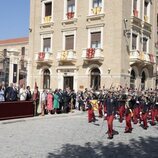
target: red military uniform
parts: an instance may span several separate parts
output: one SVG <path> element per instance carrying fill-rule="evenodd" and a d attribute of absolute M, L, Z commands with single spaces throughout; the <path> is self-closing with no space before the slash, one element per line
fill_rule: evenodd
<path fill-rule="evenodd" d="M 95 120 L 95 116 L 93 108 L 89 100 L 87 100 L 88 114 L 88 122 L 91 123 L 89 122 L 94 122 Z"/>
<path fill-rule="evenodd" d="M 132 98 L 133 97 L 129 95 L 128 98 L 128 99 L 125 106 L 126 110 L 125 108 L 125 119 L 126 123 L 125 132 L 123 133 L 131 133 L 133 128 L 132 129 L 131 119 L 132 121 L 133 112 L 132 112 L 134 101 Z"/>
<path fill-rule="evenodd" d="M 118 134 L 118 132 L 113 129 L 113 122 L 115 114 L 116 107 L 115 106 L 115 98 L 110 94 L 106 100 L 107 115 L 107 119 L 108 131 L 107 130 L 108 135 L 108 139 L 112 139 L 114 134 Z"/>

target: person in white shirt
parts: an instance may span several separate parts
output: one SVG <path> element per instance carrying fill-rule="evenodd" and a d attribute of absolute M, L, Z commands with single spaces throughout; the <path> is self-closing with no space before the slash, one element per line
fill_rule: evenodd
<path fill-rule="evenodd" d="M 2 89 L 2 85 L 0 85 L 0 102 L 1 102 L 5 101 L 4 92 L 3 87 Z"/>
<path fill-rule="evenodd" d="M 24 83 L 20 89 L 19 93 L 20 99 L 20 101 L 25 101 L 27 96 L 26 89 L 25 90 L 25 86 Z"/>
<path fill-rule="evenodd" d="M 46 98 L 47 96 L 46 90 L 42 90 L 44 91 L 41 93 L 41 116 L 44 116 L 45 114 Z"/>

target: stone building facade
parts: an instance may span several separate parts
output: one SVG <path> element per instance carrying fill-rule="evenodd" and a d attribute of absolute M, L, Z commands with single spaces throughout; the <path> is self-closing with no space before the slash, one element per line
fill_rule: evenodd
<path fill-rule="evenodd" d="M 29 51 L 28 72 L 28 84 L 34 87 L 35 80 L 40 89 L 47 88 L 60 88 L 62 89 L 68 87 L 75 90 L 87 88 L 91 88 L 98 90 L 104 86 L 105 88 L 116 87 L 120 85 L 140 89 L 155 88 L 156 78 L 156 63 L 155 44 L 157 40 L 157 36 L 156 32 L 157 28 L 157 0 L 31 0 L 30 15 Z"/>
<path fill-rule="evenodd" d="M 28 37 L 23 37 L 25 38 L 19 38 L 3 40 L 0 40 L 0 83 L 5 83 L 6 87 L 7 86 L 11 83 L 16 83 L 17 85 L 22 84 L 27 84 L 27 67 L 28 51 L 29 41 Z"/>

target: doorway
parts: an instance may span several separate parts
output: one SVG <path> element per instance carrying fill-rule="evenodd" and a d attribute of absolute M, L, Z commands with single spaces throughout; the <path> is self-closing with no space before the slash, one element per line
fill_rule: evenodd
<path fill-rule="evenodd" d="M 69 87 L 70 87 L 71 90 L 73 90 L 73 84 L 74 80 L 73 76 L 64 76 L 64 84 L 63 82 L 64 87 L 63 88 L 65 89 Z"/>

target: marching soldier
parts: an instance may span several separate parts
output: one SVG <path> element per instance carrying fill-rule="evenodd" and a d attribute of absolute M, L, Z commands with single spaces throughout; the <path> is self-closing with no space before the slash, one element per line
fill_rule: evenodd
<path fill-rule="evenodd" d="M 113 135 L 116 134 L 118 134 L 118 132 L 113 129 L 113 123 L 114 117 L 116 113 L 115 100 L 111 92 L 109 92 L 109 93 L 106 100 L 107 115 L 107 121 L 108 129 L 107 134 L 108 132 L 108 139 L 113 139 Z"/>
<path fill-rule="evenodd" d="M 148 127 L 147 123 L 147 119 L 148 105 L 148 97 L 143 95 L 142 97 L 141 104 L 142 107 L 140 108 L 142 108 L 140 113 L 141 115 L 141 119 L 140 124 L 142 120 L 143 122 L 143 128 L 146 130 Z"/>
<path fill-rule="evenodd" d="M 125 132 L 123 133 L 132 133 L 132 129 L 134 129 L 132 127 L 131 120 L 133 116 L 133 112 L 132 111 L 134 102 L 131 95 L 128 95 L 128 98 L 125 105 L 125 117 L 126 123 Z"/>
<path fill-rule="evenodd" d="M 95 116 L 92 104 L 90 102 L 90 98 L 87 98 L 87 102 L 88 114 L 88 123 L 95 122 L 96 118 L 95 120 Z"/>

